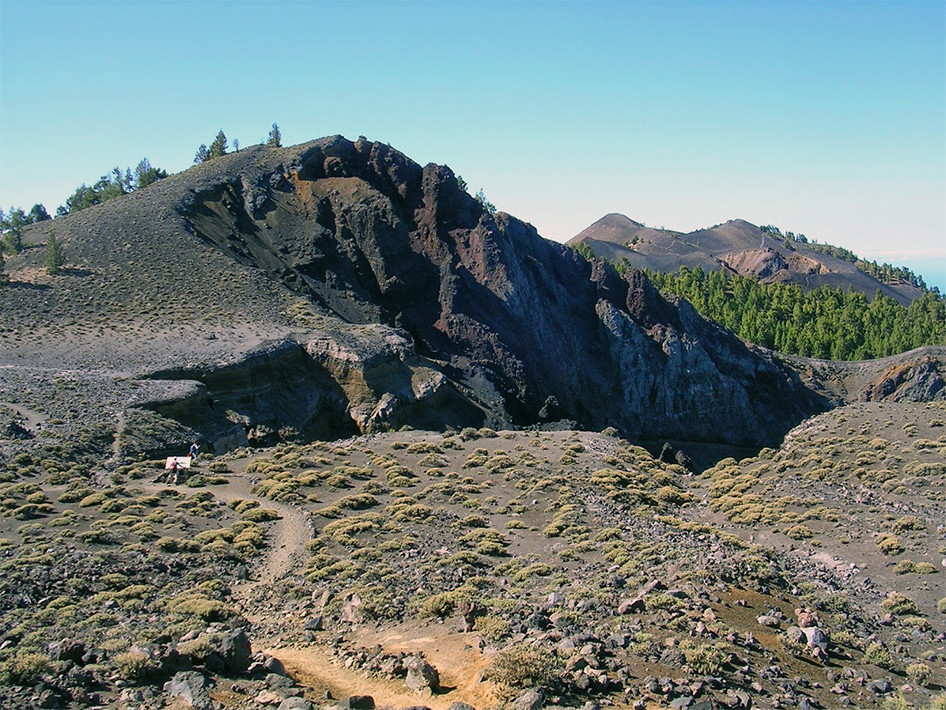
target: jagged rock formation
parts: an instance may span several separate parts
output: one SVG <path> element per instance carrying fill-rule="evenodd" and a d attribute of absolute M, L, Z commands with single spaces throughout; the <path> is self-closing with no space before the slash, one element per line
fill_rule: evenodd
<path fill-rule="evenodd" d="M 411 334 L 409 339 L 376 327 L 371 346 L 362 336 L 360 349 L 339 345 L 341 333 L 314 336 L 304 346 L 358 404 L 349 410 L 360 429 L 389 416 L 398 403 L 426 399 L 450 382 L 490 418 L 524 425 L 564 417 L 594 428 L 614 425 L 634 437 L 706 438 L 710 421 L 713 435 L 731 443 L 756 444 L 776 440 L 787 425 L 821 406 L 788 371 L 698 317 L 690 308 L 666 303 L 639 274 L 621 278 L 538 236 L 531 227 L 505 214 L 492 215 L 460 189 L 451 171 L 441 166 L 420 167 L 385 145 L 336 138 L 300 149 L 275 170 L 246 171 L 225 183 L 200 192 L 185 211 L 194 234 L 228 255 L 264 269 L 341 320 L 358 323 L 379 321 Z M 410 378 L 416 381 L 421 356 L 430 360 L 420 393 L 373 393 L 366 403 L 361 388 L 379 353 L 396 342 L 397 362 L 416 362 Z M 352 360 L 360 362 L 358 384 L 350 380 Z"/>
<path fill-rule="evenodd" d="M 628 438 L 705 441 L 757 447 L 776 444 L 793 425 L 830 405 L 827 396 L 811 391 L 782 359 L 744 344 L 728 332 L 701 318 L 686 302 L 667 302 L 638 271 L 623 276 L 541 236 L 529 225 L 503 213 L 491 214 L 460 188 L 448 167 L 420 166 L 385 144 L 332 137 L 284 150 L 258 146 L 195 167 L 131 195 L 27 231 L 35 245 L 54 227 L 73 267 L 64 279 L 26 282 L 33 253 L 8 268 L 15 284 L 0 295 L 14 326 L 4 333 L 3 364 L 107 371 L 188 383 L 185 394 L 153 398 L 143 405 L 196 431 L 218 450 L 285 439 L 332 437 L 402 426 L 529 425 L 567 419 L 592 430 L 614 425 Z M 55 333 L 68 335 L 66 345 L 49 344 Z"/>

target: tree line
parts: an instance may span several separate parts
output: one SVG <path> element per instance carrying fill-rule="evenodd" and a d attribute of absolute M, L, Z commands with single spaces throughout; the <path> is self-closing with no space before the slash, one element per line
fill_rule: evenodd
<path fill-rule="evenodd" d="M 56 211 L 56 217 L 61 217 L 133 192 L 168 177 L 166 170 L 152 166 L 148 158 L 143 158 L 133 171 L 130 167 L 123 170 L 118 166 L 91 185 L 81 184 Z M 27 212 L 21 207 L 11 206 L 7 212 L 0 210 L 0 286 L 7 284 L 8 279 L 4 273 L 4 253 L 17 254 L 22 251 L 22 227 L 52 219 L 45 206 L 38 202 Z M 198 149 L 194 162 L 199 164 L 228 153 L 228 140 L 222 128 L 209 146 L 202 144 Z M 59 273 L 64 260 L 61 248 L 52 235 L 47 246 L 47 272 Z M 282 147 L 282 138 L 278 125 L 274 122 L 264 145 L 272 147 Z M 239 151 L 239 141 L 233 140 L 234 151 Z"/>
<path fill-rule="evenodd" d="M 822 244 L 815 240 L 810 240 L 803 234 L 796 234 L 790 231 L 783 233 L 779 228 L 772 225 L 764 225 L 759 228 L 766 234 L 781 240 L 792 250 L 792 242 L 805 243 L 811 250 L 838 258 L 853 264 L 857 269 L 886 285 L 898 285 L 907 284 L 923 290 L 927 289 L 924 279 L 907 267 L 900 267 L 885 263 L 864 260 L 848 249 L 827 244 Z"/>
<path fill-rule="evenodd" d="M 797 285 L 776 283 L 764 284 L 753 278 L 682 267 L 676 274 L 645 270 L 646 276 L 663 292 L 681 296 L 693 305 L 700 314 L 728 328 L 745 340 L 784 353 L 824 359 L 843 360 L 873 359 L 903 352 L 926 345 L 946 345 L 946 298 L 936 290 L 926 290 L 906 307 L 878 291 L 870 300 L 862 292 L 824 286 L 806 293 Z"/>
<path fill-rule="evenodd" d="M 83 183 L 56 210 L 56 217 L 64 216 L 130 193 L 168 177 L 168 171 L 153 166 L 145 156 L 132 171 L 130 167 L 123 170 L 117 166 L 90 185 Z M 6 213 L 0 208 L 0 230 L 4 238 L 4 247 L 7 251 L 19 252 L 21 248 L 20 235 L 24 226 L 52 219 L 44 204 L 37 203 L 27 212 L 23 208 L 11 206 Z M 227 138 L 222 128 L 209 146 L 201 143 L 194 162 L 199 163 L 227 154 L 229 146 Z M 265 144 L 271 147 L 282 147 L 281 133 L 277 124 L 273 123 Z M 239 142 L 234 139 L 234 150 L 239 151 Z"/>

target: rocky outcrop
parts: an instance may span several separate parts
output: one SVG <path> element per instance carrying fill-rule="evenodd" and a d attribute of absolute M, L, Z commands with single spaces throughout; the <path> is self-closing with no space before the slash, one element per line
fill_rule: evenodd
<path fill-rule="evenodd" d="M 199 192 L 182 207 L 192 232 L 217 250 L 271 275 L 315 306 L 322 327 L 295 336 L 308 357 L 309 387 L 292 386 L 304 419 L 290 425 L 311 435 L 320 429 L 309 424 L 319 411 L 343 414 L 344 424 L 364 432 L 404 424 L 438 426 L 480 421 L 521 426 L 567 418 L 592 429 L 612 425 L 631 437 L 713 440 L 752 445 L 772 444 L 799 419 L 824 407 L 789 370 L 702 319 L 686 305 L 666 302 L 640 273 L 622 276 L 538 235 L 532 227 L 504 214 L 492 214 L 460 188 L 450 169 L 438 165 L 419 166 L 384 144 L 334 138 L 282 152 L 279 165 L 257 165 Z M 214 389 L 207 375 L 197 378 Z M 216 378 L 233 378 L 233 370 Z"/>
<path fill-rule="evenodd" d="M 826 361 L 794 357 L 785 357 L 811 389 L 838 404 L 864 402 L 895 401 L 924 402 L 940 400 L 946 400 L 946 347 L 924 347 L 912 351 L 876 360 L 855 362 Z"/>

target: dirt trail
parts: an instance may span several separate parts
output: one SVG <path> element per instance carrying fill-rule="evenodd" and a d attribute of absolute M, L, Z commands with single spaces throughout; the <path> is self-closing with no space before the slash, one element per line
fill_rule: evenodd
<path fill-rule="evenodd" d="M 251 578 L 232 585 L 231 590 L 234 598 L 244 606 L 246 616 L 252 620 L 255 592 L 260 588 L 269 589 L 301 563 L 305 552 L 305 546 L 312 537 L 312 527 L 302 512 L 294 507 L 257 496 L 252 491 L 252 483 L 244 476 L 249 459 L 239 459 L 228 463 L 232 472 L 226 485 L 209 487 L 215 497 L 226 503 L 241 499 L 256 500 L 262 507 L 276 510 L 280 517 L 273 522 L 262 556 L 255 563 L 251 571 Z M 145 488 L 171 488 L 192 494 L 193 489 L 166 484 L 150 484 Z"/>
<path fill-rule="evenodd" d="M 328 690 L 335 699 L 367 694 L 372 696 L 379 707 L 414 707 L 422 705 L 435 710 L 444 710 L 457 700 L 478 707 L 493 707 L 498 701 L 491 691 L 491 685 L 479 680 L 490 659 L 472 646 L 473 636 L 450 631 L 444 626 L 423 627 L 416 624 L 409 624 L 395 629 L 358 631 L 356 635 L 358 644 L 369 648 L 378 643 L 389 653 L 405 652 L 412 654 L 422 652 L 425 658 L 439 671 L 442 691 L 431 696 L 417 694 L 408 689 L 402 681 L 371 678 L 337 664 L 329 651 L 319 646 L 266 648 L 265 652 L 279 658 L 294 678 L 319 692 Z"/>

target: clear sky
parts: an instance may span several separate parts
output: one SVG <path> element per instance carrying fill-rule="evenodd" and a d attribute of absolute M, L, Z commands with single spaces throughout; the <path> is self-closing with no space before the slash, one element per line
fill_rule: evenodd
<path fill-rule="evenodd" d="M 220 128 L 244 145 L 262 141 L 276 120 L 288 145 L 335 133 L 387 142 L 419 162 L 446 163 L 503 210 L 534 224 L 544 237 L 563 242 L 608 212 L 619 212 L 649 225 L 687 231 L 739 217 L 851 249 L 863 257 L 909 266 L 946 292 L 946 2 L 127 2 L 56 2 L 0 0 L 0 203 L 5 208 L 43 202 L 52 213 L 81 182 L 91 183 L 114 166 L 133 167 L 143 157 L 173 173 L 189 166 L 199 143 L 209 143 Z"/>

